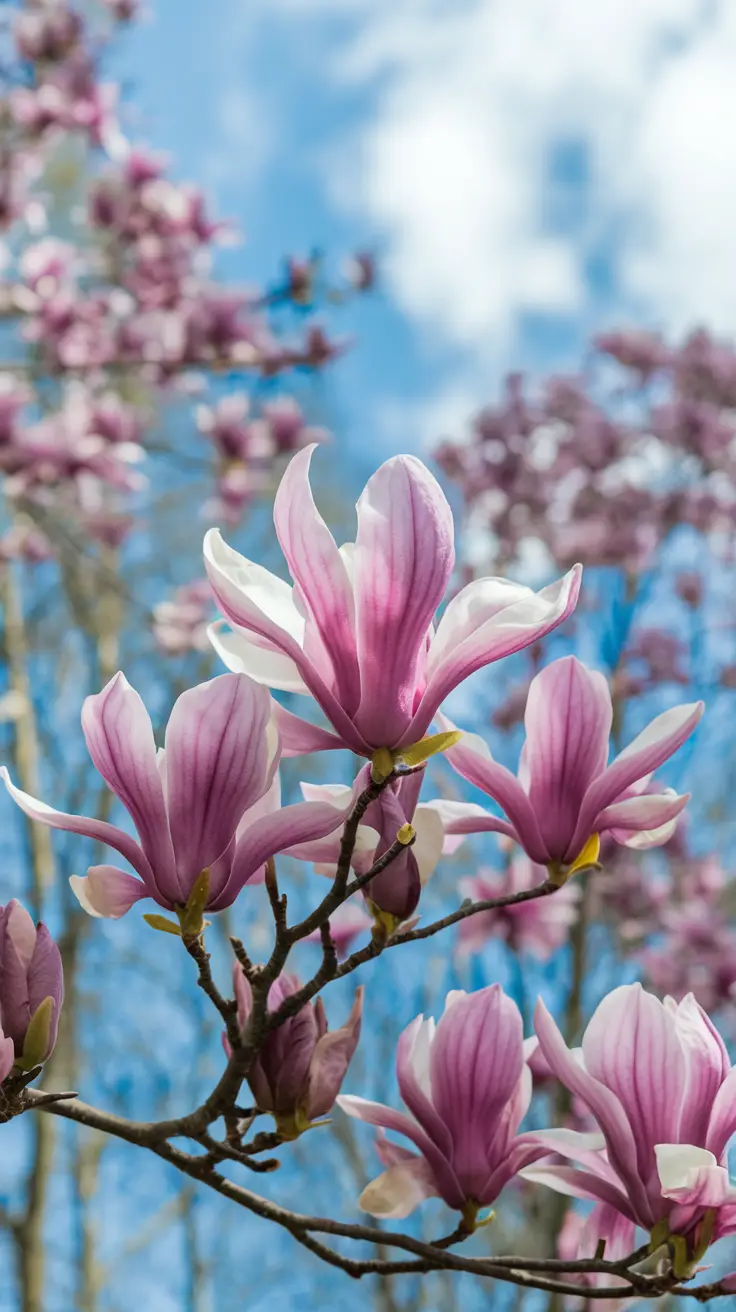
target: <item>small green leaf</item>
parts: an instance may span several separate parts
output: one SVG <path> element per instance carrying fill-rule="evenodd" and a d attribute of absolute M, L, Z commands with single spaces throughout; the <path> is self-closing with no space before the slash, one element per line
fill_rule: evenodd
<path fill-rule="evenodd" d="M 158 914 L 152 913 L 146 913 L 143 917 L 144 921 L 151 927 L 158 931 L 168 933 L 181 938 L 181 929 L 177 924 Z"/>
<path fill-rule="evenodd" d="M 400 761 L 407 766 L 418 766 L 434 755 L 445 751 L 454 746 L 462 738 L 462 733 L 459 729 L 436 734 L 422 739 L 418 742 L 395 753 L 395 759 Z"/>
<path fill-rule="evenodd" d="M 53 996 L 47 996 L 38 1006 L 31 1019 L 25 1037 L 22 1056 L 14 1063 L 23 1070 L 28 1071 L 44 1062 L 48 1054 L 50 1033 L 55 1004 Z"/>

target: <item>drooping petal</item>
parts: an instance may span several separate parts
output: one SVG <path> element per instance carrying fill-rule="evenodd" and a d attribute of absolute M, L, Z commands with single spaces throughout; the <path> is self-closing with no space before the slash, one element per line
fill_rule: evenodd
<path fill-rule="evenodd" d="M 308 694 L 308 690 L 293 659 L 272 646 L 261 646 L 244 630 L 237 628 L 228 628 L 226 621 L 219 620 L 211 624 L 206 631 L 211 645 L 226 667 L 233 672 L 245 674 L 270 688 L 297 694 Z"/>
<path fill-rule="evenodd" d="M 622 1105 L 617 1096 L 584 1068 L 567 1047 L 558 1027 L 540 998 L 535 1009 L 534 1025 L 541 1049 L 551 1070 L 571 1092 L 581 1098 L 594 1115 L 606 1138 L 610 1163 L 627 1186 L 636 1213 L 646 1226 L 649 1215 L 649 1203 L 639 1172 L 636 1143 Z M 599 1194 L 605 1202 L 612 1200 Z"/>
<path fill-rule="evenodd" d="M 443 854 L 445 835 L 442 819 L 436 808 L 429 804 L 419 804 L 415 810 L 413 820 L 416 836 L 412 851 L 418 869 L 420 881 L 423 887 L 433 874 Z"/>
<path fill-rule="evenodd" d="M 574 610 L 579 594 L 582 570 L 577 564 L 562 579 L 538 592 L 498 579 L 477 580 L 466 587 L 449 603 L 440 623 L 429 654 L 427 672 L 429 682 L 405 739 L 414 741 L 423 736 L 443 701 L 454 688 L 478 669 L 523 649 L 538 641 L 564 621 Z"/>
<path fill-rule="evenodd" d="M 606 679 L 599 672 L 589 670 L 572 655 L 553 662 L 534 677 L 529 689 L 525 717 L 526 736 L 525 759 L 529 777 L 528 795 L 548 851 L 556 860 L 574 860 L 578 853 L 567 851 L 576 829 L 580 808 L 588 786 L 606 768 L 612 719 L 612 703 Z"/>
<path fill-rule="evenodd" d="M 435 1029 L 433 1020 L 426 1021 L 420 1014 L 401 1034 L 397 1045 L 396 1066 L 399 1089 L 402 1099 L 412 1115 L 445 1156 L 450 1160 L 452 1151 L 452 1138 L 448 1128 L 434 1106 L 431 1094 L 431 1048 Z"/>
<path fill-rule="evenodd" d="M 699 702 L 676 707 L 656 717 L 636 739 L 620 753 L 588 790 L 581 808 L 577 837 L 583 844 L 593 831 L 596 817 L 615 802 L 634 784 L 663 764 L 691 735 L 703 714 L 704 703 Z"/>
<path fill-rule="evenodd" d="M 514 775 L 505 767 L 494 761 L 486 744 L 478 735 L 463 733 L 461 740 L 446 752 L 446 757 L 455 770 L 465 779 L 494 799 L 502 809 L 510 822 L 515 836 L 532 860 L 541 864 L 547 864 L 549 854 L 541 834 L 535 814 L 528 797 Z M 455 727 L 443 717 L 441 722 L 443 729 Z"/>
<path fill-rule="evenodd" d="M 352 1095 L 339 1095 L 335 1102 L 349 1115 L 373 1125 L 402 1134 L 412 1142 L 427 1160 L 437 1186 L 437 1191 L 451 1207 L 462 1207 L 465 1201 L 463 1191 L 449 1162 L 434 1142 L 412 1118 L 383 1105 Z"/>
<path fill-rule="evenodd" d="M 260 817 L 246 830 L 236 847 L 228 882 L 216 900 L 209 905 L 212 911 L 231 905 L 238 893 L 268 859 L 290 848 L 325 837 L 343 824 L 345 815 L 340 816 L 336 808 L 326 803 L 305 802 L 282 808 L 279 812 Z"/>
<path fill-rule="evenodd" d="M 294 714 L 279 704 L 274 702 L 274 716 L 279 732 L 283 757 L 290 757 L 328 750 L 343 749 L 346 744 L 337 735 Z"/>
<path fill-rule="evenodd" d="M 345 1024 L 335 1031 L 327 1032 L 317 1041 L 309 1071 L 307 1113 L 310 1120 L 326 1115 L 332 1108 L 358 1043 L 361 1029 L 363 998 L 362 985 L 357 991 L 351 1012 Z"/>
<path fill-rule="evenodd" d="M 162 784 L 157 763 L 156 750 L 150 718 L 140 696 L 119 672 L 100 693 L 86 698 L 82 710 L 82 726 L 90 755 L 97 770 L 131 815 L 159 889 L 164 897 L 174 899 L 180 896 Z"/>
<path fill-rule="evenodd" d="M 268 691 L 243 675 L 224 674 L 184 692 L 175 703 L 166 729 L 166 767 L 169 822 L 183 902 L 188 896 L 195 878 L 224 852 L 233 837 L 244 812 L 265 793 L 269 767 L 269 745 L 267 733 L 271 715 L 271 699 Z"/>
<path fill-rule="evenodd" d="M 152 872 L 147 858 L 139 845 L 129 834 L 108 822 L 58 811 L 38 799 L 32 797 L 15 786 L 10 779 L 7 768 L 3 766 L 0 770 L 0 775 L 11 797 L 30 818 L 45 824 L 49 827 L 86 836 L 113 848 L 126 858 L 145 882 L 150 896 L 154 888 Z"/>
<path fill-rule="evenodd" d="M 362 692 L 356 723 L 367 742 L 376 748 L 407 745 L 411 740 L 404 736 L 414 713 L 419 660 L 426 648 L 427 634 L 454 566 L 453 521 L 449 504 L 434 477 L 416 457 L 401 455 L 386 461 L 368 482 L 358 502 L 358 527 L 354 556 L 354 580 L 357 640 Z"/>
<path fill-rule="evenodd" d="M 429 1163 L 422 1157 L 408 1152 L 403 1160 L 391 1166 L 367 1185 L 358 1201 L 362 1210 L 376 1217 L 398 1220 L 404 1219 L 422 1202 L 428 1198 L 438 1196 L 438 1190 Z"/>
<path fill-rule="evenodd" d="M 113 866 L 107 865 L 90 867 L 86 877 L 73 875 L 68 879 L 73 892 L 83 909 L 93 917 L 118 919 L 124 915 L 135 902 L 150 895 L 149 891 L 141 881 Z"/>
<path fill-rule="evenodd" d="M 469 803 L 441 798 L 432 800 L 424 805 L 437 811 L 442 820 L 445 837 L 443 845 L 443 855 L 453 855 L 468 835 L 484 832 L 496 832 L 515 839 L 515 831 L 509 822 L 492 815 L 483 807 L 475 803 Z"/>
<path fill-rule="evenodd" d="M 351 715 L 357 710 L 361 693 L 356 643 L 353 590 L 344 559 L 314 502 L 309 481 L 310 461 L 317 444 L 310 444 L 292 458 L 279 486 L 274 503 L 274 523 L 279 541 L 307 613 L 304 644 L 305 652 L 319 670 L 325 682 L 332 688 L 344 710 Z"/>

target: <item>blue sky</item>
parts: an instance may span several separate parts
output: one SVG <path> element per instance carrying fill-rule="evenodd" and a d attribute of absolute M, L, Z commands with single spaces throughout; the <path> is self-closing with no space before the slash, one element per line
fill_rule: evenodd
<path fill-rule="evenodd" d="M 588 332 L 617 320 L 683 329 L 702 321 L 727 334 L 736 320 L 736 159 L 727 135 L 736 110 L 736 10 L 724 0 L 549 0 L 402 0 L 220 0 L 207 6 L 190 0 L 152 0 L 150 20 L 128 36 L 122 62 L 136 74 L 135 100 L 143 112 L 139 134 L 172 151 L 177 172 L 212 187 L 222 210 L 240 219 L 248 240 L 230 267 L 255 281 L 266 277 L 284 253 L 317 245 L 337 255 L 356 246 L 373 246 L 383 258 L 384 292 L 345 325 L 360 332 L 360 348 L 343 368 L 332 399 L 343 438 L 396 450 L 458 429 L 472 408 L 492 395 L 505 368 L 574 367 Z"/>

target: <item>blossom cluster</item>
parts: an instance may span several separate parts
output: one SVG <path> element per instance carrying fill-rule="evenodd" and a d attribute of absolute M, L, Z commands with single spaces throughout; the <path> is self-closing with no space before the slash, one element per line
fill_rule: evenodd
<path fill-rule="evenodd" d="M 574 613 L 581 584 L 580 566 L 538 592 L 501 578 L 478 578 L 454 594 L 436 620 L 455 566 L 451 507 L 430 471 L 415 456 L 394 456 L 370 478 L 358 502 L 356 541 L 338 546 L 315 504 L 309 482 L 314 444 L 293 455 L 274 500 L 274 524 L 293 584 L 236 552 L 214 528 L 204 538 L 204 566 L 221 615 L 207 635 L 229 671 L 183 692 L 173 706 L 159 750 L 144 702 L 121 672 L 83 704 L 82 727 L 93 765 L 131 819 L 136 835 L 108 820 L 62 812 L 24 792 L 1 770 L 9 794 L 32 821 L 87 837 L 116 851 L 133 871 L 102 863 L 69 881 L 81 906 L 92 916 L 118 920 L 140 901 L 154 902 L 148 925 L 177 937 L 197 956 L 208 920 L 265 880 L 274 913 L 277 954 L 290 939 L 273 859 L 284 852 L 330 879 L 330 891 L 298 936 L 318 933 L 328 960 L 347 953 L 354 935 L 369 931 L 375 955 L 412 932 L 427 880 L 468 835 L 494 833 L 512 853 L 504 878 L 481 874 L 462 887 L 477 903 L 477 927 L 485 933 L 483 903 L 501 894 L 501 917 L 491 927 L 549 957 L 560 947 L 577 908 L 575 878 L 592 879 L 616 850 L 627 854 L 672 843 L 687 800 L 652 777 L 698 727 L 702 702 L 666 709 L 609 762 L 614 709 L 607 678 L 570 655 L 541 666 L 530 684 L 524 714 L 525 740 L 516 774 L 495 760 L 483 738 L 457 727 L 441 711 L 446 698 L 475 672 L 540 642 Z M 651 1249 L 669 1252 L 676 1278 L 688 1278 L 712 1240 L 736 1231 L 736 1191 L 729 1183 L 725 1154 L 734 1121 L 734 1083 L 724 1043 L 692 995 L 662 1003 L 636 985 L 617 989 L 602 1002 L 585 1032 L 580 1060 L 569 1049 L 541 1000 L 529 1041 L 517 1006 L 496 984 L 471 995 L 452 993 L 439 1025 L 417 1018 L 401 1036 L 397 1058 L 398 1089 L 411 1115 L 339 1091 L 360 1037 L 362 988 L 344 1025 L 330 1032 L 316 977 L 309 986 L 284 970 L 284 952 L 262 997 L 259 970 L 239 954 L 225 1043 L 229 1071 L 247 1079 L 259 1114 L 271 1113 L 281 1142 L 305 1133 L 338 1103 L 345 1112 L 381 1128 L 377 1148 L 385 1170 L 363 1193 L 362 1206 L 378 1216 L 401 1217 L 432 1195 L 459 1212 L 467 1233 L 510 1181 L 519 1176 L 597 1203 L 591 1227 L 634 1250 L 636 1228 L 646 1231 Z M 33 931 L 14 909 L 4 957 L 20 943 L 28 982 L 24 1037 L 0 982 L 0 1024 L 14 1048 L 6 1079 L 50 1051 L 62 987 L 50 964 L 34 974 L 35 955 L 49 952 L 45 930 Z M 280 760 L 341 748 L 365 760 L 352 783 L 302 784 L 303 801 L 281 805 Z M 519 1132 L 537 1079 L 559 1081 L 584 1109 L 589 1125 Z M 422 797 L 429 759 L 440 752 L 481 801 Z M 300 696 L 322 711 L 326 724 L 298 716 L 273 697 L 274 691 Z M 158 618 L 171 650 L 185 646 L 175 612 Z M 191 599 L 190 627 L 201 628 L 200 590 Z M 460 943 L 474 945 L 470 906 Z M 410 1140 L 411 1150 L 385 1137 L 385 1130 Z"/>

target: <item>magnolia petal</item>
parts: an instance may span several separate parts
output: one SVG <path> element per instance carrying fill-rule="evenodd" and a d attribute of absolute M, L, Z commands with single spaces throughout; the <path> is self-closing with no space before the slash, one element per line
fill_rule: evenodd
<path fill-rule="evenodd" d="M 464 733 L 461 741 L 447 752 L 447 759 L 455 770 L 464 778 L 495 800 L 505 813 L 512 828 L 513 835 L 534 862 L 545 865 L 550 857 L 540 832 L 536 816 L 527 795 L 514 775 L 505 767 L 496 762 L 484 740 L 475 734 Z M 441 717 L 442 727 L 450 726 L 445 717 Z"/>
<path fill-rule="evenodd" d="M 347 745 L 337 735 L 319 726 L 314 725 L 289 711 L 278 703 L 274 703 L 274 716 L 280 737 L 283 757 L 290 757 L 328 750 L 340 749 Z"/>
<path fill-rule="evenodd" d="M 229 880 L 217 899 L 209 905 L 211 910 L 219 910 L 232 904 L 237 894 L 267 860 L 281 852 L 324 837 L 342 822 L 338 809 L 326 803 L 303 802 L 283 808 L 278 812 L 259 817 L 245 832 L 238 842 L 235 850 Z"/>
<path fill-rule="evenodd" d="M 163 787 L 159 771 L 151 720 L 140 696 L 119 671 L 100 693 L 86 698 L 82 710 L 82 726 L 89 753 L 98 772 L 121 801 L 132 818 L 153 872 L 157 886 L 165 898 L 175 900 L 182 895 L 177 878 Z"/>
<path fill-rule="evenodd" d="M 217 620 L 208 627 L 207 636 L 214 650 L 228 669 L 236 673 L 242 673 L 270 688 L 291 693 L 308 695 L 308 690 L 293 659 L 276 648 L 258 645 L 243 629 L 227 627 L 227 621 Z"/>
<path fill-rule="evenodd" d="M 316 444 L 310 444 L 292 458 L 280 483 L 274 502 L 274 520 L 277 536 L 308 615 L 304 645 L 306 653 L 317 667 L 326 683 L 333 688 L 341 704 L 348 713 L 356 712 L 360 700 L 361 686 L 356 646 L 353 590 L 346 566 L 330 531 L 316 508 L 309 483 L 309 467 Z"/>
<path fill-rule="evenodd" d="M 138 843 L 131 836 L 112 824 L 92 818 L 60 812 L 16 787 L 11 781 L 7 768 L 3 766 L 0 770 L 0 775 L 11 797 L 30 818 L 53 828 L 86 836 L 113 848 L 126 858 L 146 883 L 150 892 L 154 887 L 152 874 L 148 860 Z"/>
<path fill-rule="evenodd" d="M 445 698 L 460 683 L 480 668 L 523 649 L 538 641 L 560 624 L 571 614 L 577 603 L 583 567 L 576 565 L 561 579 L 537 593 L 497 579 L 479 580 L 465 588 L 449 604 L 441 620 L 429 654 L 427 687 L 406 736 L 406 742 L 422 737 Z"/>
<path fill-rule="evenodd" d="M 332 1108 L 358 1043 L 361 1029 L 363 1001 L 363 986 L 357 989 L 351 1013 L 343 1026 L 334 1031 L 329 1031 L 320 1037 L 314 1050 L 309 1070 L 307 1114 L 310 1120 L 326 1115 Z"/>
<path fill-rule="evenodd" d="M 368 1184 L 358 1200 L 362 1210 L 376 1217 L 399 1220 L 405 1219 L 419 1204 L 428 1198 L 438 1196 L 438 1191 L 429 1165 L 423 1157 L 410 1154 L 411 1159 L 392 1166 Z"/>
<path fill-rule="evenodd" d="M 572 655 L 553 662 L 535 676 L 530 685 L 525 715 L 525 766 L 529 781 L 527 791 L 548 851 L 555 860 L 570 861 L 578 854 L 568 848 L 575 833 L 580 808 L 588 786 L 606 768 L 612 719 L 612 703 L 607 681 L 600 672 L 589 670 Z"/>
<path fill-rule="evenodd" d="M 520 1173 L 521 1177 L 532 1182 L 544 1184 L 556 1191 L 567 1196 L 608 1204 L 633 1222 L 638 1219 L 634 1214 L 625 1193 L 607 1180 L 572 1167 L 560 1166 L 535 1166 L 523 1169 Z"/>
<path fill-rule="evenodd" d="M 703 714 L 704 703 L 698 702 L 676 707 L 656 717 L 647 727 L 607 768 L 588 790 L 581 808 L 576 838 L 582 843 L 595 829 L 595 820 L 600 813 L 619 800 L 630 787 L 664 763 L 692 734 Z"/>
<path fill-rule="evenodd" d="M 449 1162 L 436 1144 L 411 1117 L 383 1105 L 352 1095 L 339 1095 L 336 1102 L 347 1114 L 370 1124 L 402 1134 L 412 1142 L 427 1160 L 435 1180 L 437 1193 L 452 1207 L 462 1207 L 465 1200 L 463 1192 Z"/>
<path fill-rule="evenodd" d="M 736 1066 L 729 1071 L 718 1091 L 711 1107 L 706 1143 L 706 1147 L 720 1160 L 732 1136 L 736 1131 Z"/>
<path fill-rule="evenodd" d="M 412 850 L 417 866 L 422 887 L 426 884 L 436 868 L 442 856 L 445 840 L 444 828 L 441 816 L 431 804 L 418 804 L 412 822 L 416 835 Z"/>
<path fill-rule="evenodd" d="M 15 1048 L 12 1038 L 2 1036 L 0 1031 L 0 1085 L 10 1073 L 15 1061 Z"/>
<path fill-rule="evenodd" d="M 86 877 L 72 875 L 69 879 L 70 886 L 82 908 L 93 917 L 118 919 L 124 915 L 135 902 L 150 895 L 143 883 L 114 866 L 101 865 L 90 868 Z"/>
<path fill-rule="evenodd" d="M 414 456 L 400 455 L 387 460 L 368 481 L 357 505 L 358 527 L 354 555 L 354 578 L 357 642 L 361 679 L 361 702 L 355 722 L 366 740 L 376 748 L 410 745 L 425 734 L 404 736 L 413 714 L 419 663 L 423 659 L 430 625 L 443 596 L 454 564 L 453 525 L 452 512 L 440 486 L 422 462 Z"/>
<path fill-rule="evenodd" d="M 551 1070 L 572 1093 L 580 1097 L 594 1115 L 606 1138 L 609 1160 L 629 1192 L 633 1206 L 646 1223 L 649 1207 L 644 1187 L 640 1179 L 636 1143 L 622 1105 L 615 1093 L 588 1072 L 567 1047 L 558 1027 L 540 998 L 535 1009 L 534 1025 L 542 1052 Z"/>
<path fill-rule="evenodd" d="M 182 897 L 185 902 L 200 871 L 210 867 L 227 848 L 245 811 L 265 793 L 271 761 L 267 732 L 271 718 L 271 698 L 267 690 L 241 674 L 224 674 L 184 692 L 174 705 L 166 730 L 166 770 L 169 823 Z"/>
<path fill-rule="evenodd" d="M 611 831 L 614 836 L 623 835 L 616 840 L 637 849 L 645 849 L 661 845 L 671 837 L 675 822 L 689 801 L 690 794 L 678 795 L 670 791 L 667 795 L 647 794 L 622 801 L 605 808 L 596 819 L 594 829 L 599 833 Z"/>
<path fill-rule="evenodd" d="M 678 1196 L 683 1190 L 687 1190 L 694 1176 L 702 1169 L 717 1167 L 718 1163 L 714 1155 L 704 1148 L 689 1144 L 669 1143 L 655 1144 L 656 1165 L 663 1194 L 667 1197 Z M 687 1198 L 679 1201 L 689 1201 Z"/>

